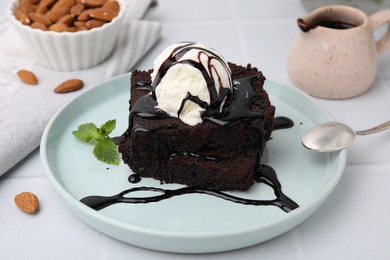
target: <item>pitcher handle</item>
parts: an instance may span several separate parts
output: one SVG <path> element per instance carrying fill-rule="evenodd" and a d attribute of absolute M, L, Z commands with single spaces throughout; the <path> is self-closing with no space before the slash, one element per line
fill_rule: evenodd
<path fill-rule="evenodd" d="M 379 54 L 381 54 L 387 49 L 390 47 L 390 9 L 386 9 L 377 12 L 371 15 L 369 18 L 371 20 L 373 27 L 374 30 L 382 24 L 387 22 L 387 28 L 385 33 L 376 43 L 377 50 Z"/>

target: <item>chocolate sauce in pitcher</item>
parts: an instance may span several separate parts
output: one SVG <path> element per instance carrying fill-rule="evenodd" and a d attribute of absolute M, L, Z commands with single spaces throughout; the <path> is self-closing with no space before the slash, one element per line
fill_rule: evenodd
<path fill-rule="evenodd" d="M 297 21 L 298 25 L 303 32 L 307 32 L 319 26 L 331 29 L 342 30 L 350 29 L 356 27 L 356 25 L 346 22 L 342 21 L 330 20 L 323 20 L 321 19 L 315 20 L 311 22 L 307 22 L 300 18 Z"/>

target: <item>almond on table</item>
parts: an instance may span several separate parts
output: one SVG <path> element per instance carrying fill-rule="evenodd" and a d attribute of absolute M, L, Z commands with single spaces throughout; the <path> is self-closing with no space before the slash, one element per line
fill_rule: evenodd
<path fill-rule="evenodd" d="M 38 83 L 37 77 L 36 77 L 34 73 L 28 70 L 20 69 L 22 70 L 17 71 L 17 74 L 20 79 L 24 82 L 30 85 L 37 85 Z"/>
<path fill-rule="evenodd" d="M 71 79 L 63 82 L 54 89 L 54 92 L 61 94 L 64 93 L 73 92 L 78 90 L 82 88 L 84 84 L 82 80 L 78 79 Z"/>
<path fill-rule="evenodd" d="M 30 192 L 23 192 L 18 194 L 14 197 L 14 201 L 17 206 L 23 211 L 30 214 L 37 212 L 39 208 L 39 201 L 38 197 L 34 194 Z"/>

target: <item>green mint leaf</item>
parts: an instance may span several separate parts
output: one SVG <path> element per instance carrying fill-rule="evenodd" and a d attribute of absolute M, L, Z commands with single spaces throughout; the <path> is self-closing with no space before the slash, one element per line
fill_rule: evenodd
<path fill-rule="evenodd" d="M 119 156 L 118 154 L 116 145 L 112 139 L 108 137 L 104 137 L 106 138 L 102 138 L 97 141 L 94 147 L 93 153 L 97 159 L 108 164 L 119 165 Z"/>
<path fill-rule="evenodd" d="M 105 137 L 107 136 L 115 129 L 116 125 L 116 121 L 115 119 L 113 120 L 109 120 L 101 126 L 98 130 L 99 134 L 103 137 Z"/>
<path fill-rule="evenodd" d="M 87 124 L 83 124 L 78 127 L 78 130 L 72 132 L 73 135 L 79 139 L 85 142 L 91 142 L 96 140 L 100 138 L 100 134 L 98 133 L 98 129 L 94 123 L 85 123 Z"/>
<path fill-rule="evenodd" d="M 72 132 L 73 135 L 79 139 L 85 142 L 91 143 L 95 143 L 93 153 L 97 159 L 108 164 L 119 165 L 119 156 L 116 145 L 112 139 L 108 135 L 115 129 L 116 125 L 116 119 L 112 120 L 109 120 L 105 123 L 99 128 L 93 123 L 88 123 L 80 125 L 77 130 Z"/>

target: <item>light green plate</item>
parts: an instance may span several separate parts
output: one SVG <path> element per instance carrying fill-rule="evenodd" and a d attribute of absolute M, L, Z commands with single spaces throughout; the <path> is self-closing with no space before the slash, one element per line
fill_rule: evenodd
<path fill-rule="evenodd" d="M 264 161 L 276 170 L 283 192 L 301 206 L 288 214 L 275 206 L 253 206 L 237 204 L 214 197 L 200 194 L 189 194 L 154 203 L 142 204 L 115 204 L 97 212 L 78 201 L 82 198 L 92 195 L 110 196 L 132 187 L 141 186 L 161 187 L 167 189 L 183 187 L 172 183 L 161 185 L 159 181 L 145 178 L 138 184 L 132 184 L 127 181 L 131 171 L 122 161 L 119 166 L 107 165 L 96 160 L 92 153 L 93 146 L 80 142 L 70 133 L 82 123 L 93 122 L 99 125 L 110 119 L 117 119 L 117 126 L 111 136 L 119 136 L 126 130 L 128 121 L 128 107 L 130 74 L 126 74 L 103 83 L 84 93 L 61 109 L 52 119 L 45 130 L 41 143 L 41 158 L 44 170 L 51 184 L 64 200 L 71 211 L 92 227 L 116 239 L 145 248 L 173 252 L 196 253 L 216 252 L 236 249 L 256 244 L 275 237 L 293 228 L 302 222 L 318 209 L 335 187 L 343 173 L 346 161 L 346 151 L 334 153 L 316 153 L 305 150 L 299 139 L 307 129 L 320 122 L 333 120 L 330 115 L 299 90 L 267 79 L 266 88 L 275 107 L 277 115 L 292 118 L 295 124 L 293 128 L 274 131 L 272 140 L 267 143 Z M 258 182 L 248 192 L 229 192 L 240 197 L 258 199 L 274 199 L 273 190 L 264 184 Z"/>

